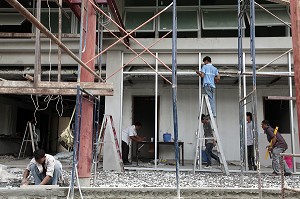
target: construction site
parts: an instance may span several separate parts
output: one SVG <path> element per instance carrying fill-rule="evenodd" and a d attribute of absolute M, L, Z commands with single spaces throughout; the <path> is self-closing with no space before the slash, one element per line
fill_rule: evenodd
<path fill-rule="evenodd" d="M 0 110 L 0 198 L 10 199 L 45 198 L 246 198 L 300 198 L 300 65 L 300 0 L 0 0 Z M 58 179 L 54 177 L 57 161 L 60 165 Z M 209 66 L 217 71 L 215 75 L 204 71 Z M 212 75 L 212 88 L 207 82 L 207 75 Z M 36 166 L 37 175 L 33 171 L 32 164 Z M 36 177 L 44 174 L 39 183 Z"/>

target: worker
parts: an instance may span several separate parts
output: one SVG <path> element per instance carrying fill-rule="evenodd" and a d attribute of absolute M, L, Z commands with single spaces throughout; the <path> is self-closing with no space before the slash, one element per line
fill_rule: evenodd
<path fill-rule="evenodd" d="M 207 159 L 206 169 L 210 169 L 212 165 L 211 158 L 215 159 L 218 163 L 219 167 L 220 165 L 220 161 L 219 157 L 212 152 L 214 145 L 215 147 L 216 142 L 214 138 L 213 137 L 212 128 L 209 120 L 209 116 L 205 116 L 203 113 L 201 116 L 201 122 L 203 123 L 204 137 L 206 138 L 205 141 L 205 152 Z M 212 139 L 207 139 L 207 138 L 211 138 Z"/>
<path fill-rule="evenodd" d="M 212 110 L 213 117 L 217 118 L 216 117 L 216 113 L 215 96 L 215 87 L 216 89 L 215 83 L 218 83 L 220 79 L 220 75 L 219 74 L 218 69 L 211 64 L 211 58 L 208 56 L 207 56 L 203 58 L 203 63 L 206 65 L 202 66 L 202 67 L 201 71 L 196 71 L 196 72 L 199 76 L 203 78 L 203 87 L 205 92 L 208 96 L 210 105 Z"/>
<path fill-rule="evenodd" d="M 270 125 L 270 124 L 268 120 L 263 120 L 261 124 L 265 134 L 267 135 L 267 139 L 270 144 L 267 147 L 268 150 L 271 154 L 272 161 L 273 175 L 279 175 L 280 173 L 280 168 L 279 163 L 280 153 L 282 153 L 286 151 L 288 147 L 287 143 L 286 142 L 280 133 L 278 131 L 275 135 L 274 130 Z M 283 160 L 284 170 L 284 175 L 287 176 L 291 175 L 291 173 L 285 161 L 286 160 Z"/>
<path fill-rule="evenodd" d="M 247 112 L 246 114 L 247 118 L 246 117 L 247 123 L 247 143 L 248 165 L 249 170 L 257 170 L 257 167 L 255 163 L 254 148 L 254 137 L 252 125 L 252 114 L 251 112 Z"/>
<path fill-rule="evenodd" d="M 47 154 L 45 154 L 45 151 L 41 149 L 37 149 L 39 150 L 34 151 L 32 160 L 30 162 L 25 170 L 23 174 L 23 178 L 21 184 L 24 185 L 28 185 L 29 183 L 29 177 L 28 179 L 30 172 L 32 176 L 33 176 L 35 185 L 57 185 L 62 171 L 62 164 L 51 155 Z"/>
<path fill-rule="evenodd" d="M 135 124 L 130 126 L 126 128 L 122 131 L 122 158 L 124 165 L 129 165 L 131 164 L 128 159 L 129 151 L 129 146 L 131 146 L 132 140 L 136 142 L 140 142 L 144 141 L 145 138 L 143 138 L 137 135 L 137 130 L 141 129 L 142 125 L 140 122 L 135 122 Z"/>

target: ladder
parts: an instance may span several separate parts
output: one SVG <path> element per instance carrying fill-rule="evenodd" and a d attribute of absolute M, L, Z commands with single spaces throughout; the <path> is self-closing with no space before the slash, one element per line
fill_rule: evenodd
<path fill-rule="evenodd" d="M 33 124 L 29 121 L 28 120 L 26 127 L 23 138 L 21 146 L 18 157 L 18 160 L 20 157 L 22 153 L 24 155 L 22 156 L 23 158 L 26 152 L 27 144 L 29 142 L 30 142 L 32 147 L 32 152 L 34 152 L 37 148 L 38 150 L 37 138 L 37 134 L 35 132 L 35 128 L 34 124 Z"/>
<path fill-rule="evenodd" d="M 111 115 L 107 115 L 105 114 L 103 119 L 101 127 L 99 136 L 96 143 L 95 143 L 98 155 L 97 153 L 94 157 L 96 157 L 101 154 L 103 147 L 105 143 L 104 140 L 106 132 L 108 131 L 110 139 L 109 142 L 112 142 L 114 146 L 112 149 L 113 151 L 114 157 L 113 157 L 118 164 L 117 170 L 124 172 L 124 165 L 122 159 L 122 155 L 120 150 L 120 146 L 117 138 L 117 134 L 115 129 L 113 121 L 113 117 Z M 94 161 L 94 168 L 97 168 L 97 161 Z M 95 174 L 96 176 L 96 171 Z"/>
<path fill-rule="evenodd" d="M 202 146 L 203 140 L 208 139 L 216 139 L 217 143 L 216 141 L 217 148 L 220 154 L 220 160 L 224 168 L 225 175 L 229 175 L 228 165 L 227 164 L 224 153 L 219 135 L 218 130 L 215 119 L 213 116 L 211 106 L 209 102 L 208 96 L 204 93 L 201 98 L 201 102 L 198 120 L 197 140 L 196 146 L 196 150 L 194 160 L 194 166 L 193 170 L 194 174 L 197 166 L 197 162 L 199 164 L 199 168 L 201 171 L 202 167 Z M 212 129 L 213 137 L 209 138 L 204 137 L 204 133 L 202 124 L 201 120 L 201 116 L 203 112 L 204 108 L 203 109 L 205 103 L 207 109 L 210 117 L 210 122 Z"/>

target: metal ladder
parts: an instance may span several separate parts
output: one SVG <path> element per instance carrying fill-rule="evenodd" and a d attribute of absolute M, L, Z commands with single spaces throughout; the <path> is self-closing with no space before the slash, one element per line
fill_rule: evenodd
<path fill-rule="evenodd" d="M 227 164 L 224 153 L 219 135 L 218 130 L 215 119 L 213 116 L 211 106 L 209 102 L 208 96 L 204 93 L 201 98 L 201 103 L 199 115 L 198 120 L 198 126 L 197 137 L 196 150 L 194 159 L 194 163 L 193 172 L 195 173 L 197 165 L 198 162 L 199 166 L 199 169 L 202 169 L 202 141 L 206 139 L 216 139 L 216 145 L 221 157 L 220 156 L 220 160 L 224 168 L 224 174 L 229 175 L 228 165 Z M 212 127 L 213 137 L 211 138 L 205 138 L 204 135 L 203 127 L 201 123 L 201 116 L 203 112 L 204 108 L 204 104 L 205 102 L 210 118 L 210 122 Z"/>
<path fill-rule="evenodd" d="M 23 158 L 26 152 L 27 144 L 29 142 L 31 142 L 32 148 L 32 152 L 33 152 L 37 149 L 38 149 L 37 139 L 37 135 L 35 133 L 35 129 L 34 124 L 33 124 L 29 121 L 28 120 L 26 127 L 23 138 L 21 146 L 18 157 L 18 160 L 23 153 Z M 24 144 L 24 142 L 25 143 L 25 147 Z M 23 147 L 24 146 L 24 149 Z"/>
<path fill-rule="evenodd" d="M 98 154 L 100 155 L 102 151 L 102 149 L 105 143 L 104 140 L 106 131 L 109 130 L 110 140 L 114 145 L 116 147 L 113 147 L 114 154 L 114 158 L 116 159 L 119 164 L 119 168 L 121 172 L 124 172 L 124 166 L 122 158 L 122 156 L 119 143 L 117 138 L 117 134 L 114 126 L 113 119 L 111 115 L 107 115 L 105 114 L 103 119 L 101 127 L 99 136 L 96 143 L 95 143 L 97 150 Z M 97 161 L 94 161 L 94 168 L 97 168 Z M 95 174 L 96 176 L 96 171 Z"/>

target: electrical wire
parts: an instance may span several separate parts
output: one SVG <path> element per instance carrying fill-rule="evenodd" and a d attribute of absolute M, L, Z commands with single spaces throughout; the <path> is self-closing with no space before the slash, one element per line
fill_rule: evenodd
<path fill-rule="evenodd" d="M 31 97 L 35 109 L 34 114 L 34 126 L 36 126 L 37 122 L 36 113 L 39 111 L 43 111 L 47 109 L 51 101 L 57 100 L 56 105 L 56 110 L 60 118 L 61 116 L 62 118 L 64 108 L 63 107 L 63 97 L 60 95 L 53 97 L 53 95 L 47 95 L 43 100 L 46 104 L 47 105 L 43 108 L 40 108 L 39 100 L 39 96 L 35 95 L 35 101 L 32 94 Z M 50 38 L 49 43 L 49 52 L 48 57 L 49 65 L 48 82 L 51 82 L 52 62 L 51 61 L 52 45 L 52 42 Z M 48 19 L 49 31 L 52 32 L 51 21 L 51 8 L 49 4 L 49 0 L 47 0 L 48 12 Z M 59 110 L 59 105 L 61 109 L 61 111 L 59 111 Z"/>

